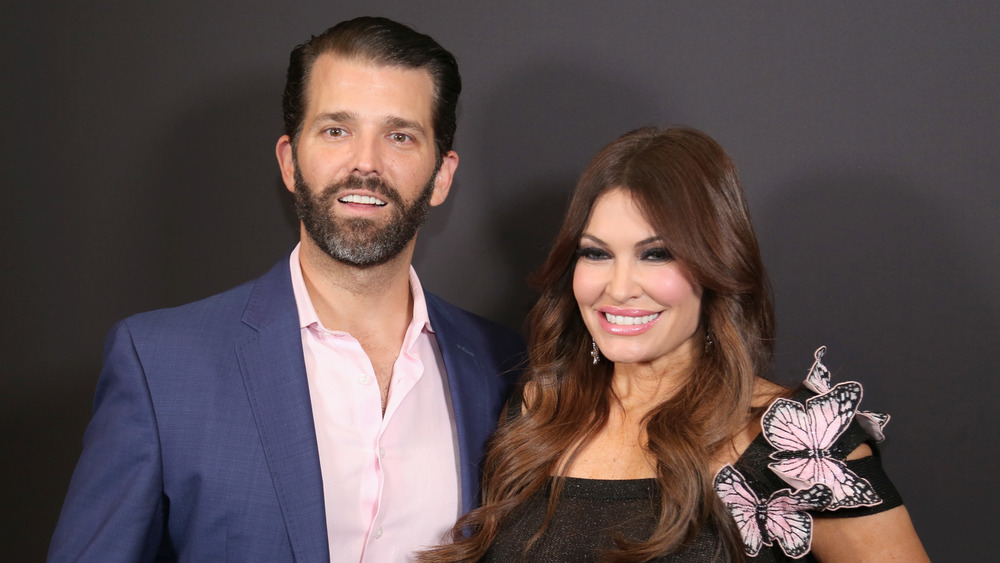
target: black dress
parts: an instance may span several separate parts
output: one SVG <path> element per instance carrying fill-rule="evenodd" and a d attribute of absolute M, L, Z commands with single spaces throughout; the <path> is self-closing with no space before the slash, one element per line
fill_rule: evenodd
<path fill-rule="evenodd" d="M 762 431 L 733 466 L 725 466 L 716 479 L 716 491 L 733 516 L 741 532 L 750 561 L 816 561 L 810 553 L 812 518 L 855 517 L 884 511 L 901 505 L 903 500 L 884 473 L 870 423 L 863 427 L 858 418 L 879 417 L 877 413 L 858 412 L 860 385 L 850 382 L 831 387 L 819 385 L 819 393 L 803 389 L 793 400 L 777 399 L 762 418 Z M 601 552 L 616 549 L 615 538 L 633 542 L 648 539 L 654 530 L 659 509 L 659 491 L 656 479 L 621 480 L 565 479 L 556 510 L 544 533 L 524 553 L 524 546 L 540 529 L 545 517 L 553 477 L 548 485 L 502 523 L 496 539 L 482 561 L 510 563 L 515 561 L 584 563 L 601 561 Z M 693 542 L 654 560 L 658 562 L 717 561 L 717 535 L 713 529 L 703 529 Z M 869 443 L 874 455 L 846 462 L 845 457 L 862 443 Z M 520 413 L 520 404 L 510 410 L 515 417 Z M 885 416 L 876 432 L 880 438 Z"/>

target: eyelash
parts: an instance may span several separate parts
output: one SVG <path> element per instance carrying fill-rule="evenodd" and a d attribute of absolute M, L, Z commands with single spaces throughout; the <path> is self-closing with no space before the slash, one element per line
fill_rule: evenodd
<path fill-rule="evenodd" d="M 603 250 L 595 247 L 588 247 L 580 247 L 577 251 L 577 256 L 582 259 L 593 261 L 610 258 L 609 254 Z"/>
<path fill-rule="evenodd" d="M 672 255 L 666 248 L 658 247 L 643 250 L 639 256 L 640 260 L 655 262 L 668 262 L 674 259 Z M 577 256 L 582 259 L 592 261 L 597 261 L 611 258 L 609 253 L 599 248 L 588 246 L 577 249 Z"/>
<path fill-rule="evenodd" d="M 660 262 L 666 262 L 672 260 L 673 258 L 672 254 L 665 248 L 660 247 L 658 248 L 653 248 L 647 249 L 642 252 L 641 259 L 646 260 Z"/>

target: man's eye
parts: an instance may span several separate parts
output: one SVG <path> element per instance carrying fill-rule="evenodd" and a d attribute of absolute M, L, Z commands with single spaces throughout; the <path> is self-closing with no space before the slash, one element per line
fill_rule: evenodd
<path fill-rule="evenodd" d="M 343 136 L 346 132 L 342 128 L 336 127 L 326 128 L 324 132 L 331 137 L 339 137 Z"/>
<path fill-rule="evenodd" d="M 673 259 L 672 254 L 665 248 L 651 248 L 643 251 L 641 255 L 642 260 L 658 262 L 665 262 Z"/>
<path fill-rule="evenodd" d="M 412 138 L 408 135 L 403 133 L 392 133 L 390 136 L 392 140 L 398 143 L 403 143 L 408 141 Z"/>
<path fill-rule="evenodd" d="M 604 250 L 594 247 L 582 247 L 578 249 L 577 254 L 579 258 L 586 260 L 596 261 L 610 258 L 610 255 Z"/>

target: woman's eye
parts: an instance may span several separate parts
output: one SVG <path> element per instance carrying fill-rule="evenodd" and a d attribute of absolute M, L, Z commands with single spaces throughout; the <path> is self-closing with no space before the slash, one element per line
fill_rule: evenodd
<path fill-rule="evenodd" d="M 578 257 L 587 260 L 591 260 L 593 261 L 606 259 L 611 256 L 604 250 L 594 247 L 582 247 L 577 250 Z"/>
<path fill-rule="evenodd" d="M 658 262 L 664 262 L 672 260 L 673 258 L 670 252 L 665 248 L 651 248 L 643 251 L 641 255 L 642 260 Z"/>

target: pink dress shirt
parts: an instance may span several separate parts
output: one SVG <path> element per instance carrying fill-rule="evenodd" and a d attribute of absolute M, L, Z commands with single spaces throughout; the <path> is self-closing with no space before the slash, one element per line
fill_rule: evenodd
<path fill-rule="evenodd" d="M 461 496 L 457 436 L 444 364 L 429 319 L 422 289 L 414 269 L 410 269 L 410 286 L 413 297 L 413 314 L 392 372 L 389 394 L 383 417 L 380 392 L 372 365 L 357 340 L 346 332 L 330 331 L 322 325 L 310 300 L 300 267 L 298 245 L 290 256 L 292 285 L 299 315 L 303 348 L 321 466 L 331 562 L 394 562 L 410 560 L 413 551 L 438 543 L 460 514 Z"/>

